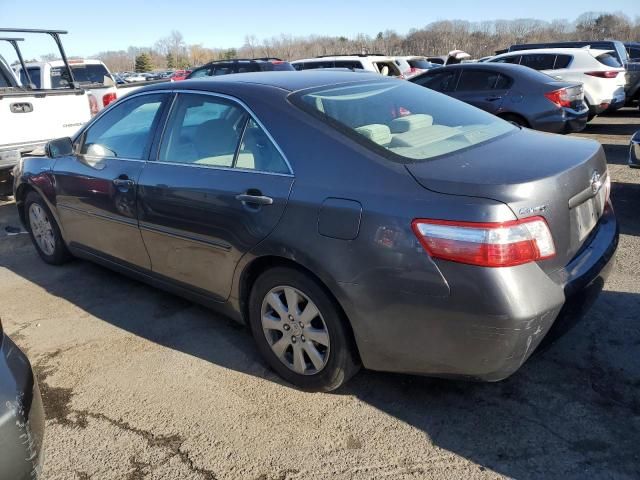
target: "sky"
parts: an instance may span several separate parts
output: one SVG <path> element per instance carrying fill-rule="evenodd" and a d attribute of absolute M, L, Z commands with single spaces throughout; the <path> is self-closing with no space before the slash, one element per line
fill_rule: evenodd
<path fill-rule="evenodd" d="M 475 21 L 521 18 L 535 18 L 545 20 L 561 18 L 573 20 L 582 12 L 593 11 L 624 12 L 632 18 L 640 15 L 640 0 L 589 0 L 573 1 L 539 0 L 524 2 L 516 0 L 501 1 L 455 0 L 440 1 L 416 0 L 322 0 L 318 1 L 290 0 L 241 0 L 220 2 L 215 0 L 131 0 L 99 2 L 72 0 L 0 0 L 0 26 L 9 27 L 63 29 L 70 33 L 62 38 L 68 55 L 88 56 L 102 51 L 126 49 L 129 45 L 150 46 L 174 29 L 182 33 L 187 44 L 202 43 L 205 47 L 226 48 L 242 46 L 246 34 L 252 34 L 261 39 L 279 35 L 283 33 L 299 36 L 314 34 L 354 36 L 359 33 L 374 35 L 389 28 L 403 34 L 437 20 L 456 19 Z M 52 39 L 28 36 L 23 48 L 25 57 L 30 58 L 57 51 Z M 0 54 L 4 54 L 7 48 L 0 48 Z"/>

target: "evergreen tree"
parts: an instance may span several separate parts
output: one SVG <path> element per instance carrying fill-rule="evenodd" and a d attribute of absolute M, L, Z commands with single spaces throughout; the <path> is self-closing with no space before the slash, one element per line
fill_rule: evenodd
<path fill-rule="evenodd" d="M 176 66 L 173 55 L 171 53 L 167 53 L 166 58 L 167 69 L 172 69 L 176 68 Z"/>
<path fill-rule="evenodd" d="M 151 58 L 149 54 L 145 53 L 141 53 L 140 55 L 136 56 L 135 61 L 135 72 L 147 72 L 152 70 L 153 66 Z"/>

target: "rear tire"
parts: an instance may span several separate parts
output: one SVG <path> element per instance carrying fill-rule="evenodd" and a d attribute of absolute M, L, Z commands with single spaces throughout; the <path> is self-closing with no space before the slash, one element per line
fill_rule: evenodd
<path fill-rule="evenodd" d="M 54 265 L 60 265 L 68 261 L 72 258 L 63 240 L 58 226 L 51 212 L 42 197 L 32 190 L 26 197 L 24 205 L 24 216 L 26 225 L 33 243 L 40 257 L 47 263 Z"/>
<path fill-rule="evenodd" d="M 358 371 L 359 363 L 350 333 L 346 326 L 346 320 L 334 300 L 316 280 L 294 268 L 278 267 L 266 271 L 258 277 L 253 286 L 249 301 L 249 323 L 259 351 L 272 369 L 288 382 L 304 390 L 328 392 L 336 389 L 342 385 Z"/>

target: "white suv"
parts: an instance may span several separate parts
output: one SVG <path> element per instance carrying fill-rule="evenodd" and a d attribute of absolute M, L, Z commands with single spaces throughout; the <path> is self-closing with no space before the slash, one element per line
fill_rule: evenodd
<path fill-rule="evenodd" d="M 291 65 L 297 70 L 303 70 L 325 68 L 338 68 L 361 69 L 378 73 L 383 75 L 395 77 L 402 77 L 402 73 L 394 61 L 393 57 L 378 55 L 338 55 L 336 56 L 322 56 L 309 59 L 302 59 L 291 62 Z"/>
<path fill-rule="evenodd" d="M 589 107 L 589 112 L 590 119 L 606 110 L 615 110 L 625 105 L 625 70 L 611 51 L 586 48 L 550 48 L 518 51 L 506 53 L 491 58 L 486 62 L 520 64 L 545 73 L 555 78 L 567 81 L 575 81 L 583 84 L 585 101 Z"/>
<path fill-rule="evenodd" d="M 400 69 L 404 77 L 408 79 L 432 68 L 439 66 L 428 61 L 426 57 L 420 56 L 398 56 L 393 59 Z"/>

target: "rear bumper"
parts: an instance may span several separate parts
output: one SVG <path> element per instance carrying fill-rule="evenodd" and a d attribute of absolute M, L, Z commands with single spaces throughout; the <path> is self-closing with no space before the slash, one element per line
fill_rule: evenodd
<path fill-rule="evenodd" d="M 533 129 L 553 133 L 573 133 L 582 131 L 587 125 L 589 113 L 589 109 L 585 106 L 583 110 L 575 110 L 568 108 L 556 109 L 551 113 L 533 121 L 531 125 Z"/>
<path fill-rule="evenodd" d="M 42 462 L 42 446 L 44 430 L 44 414 L 40 392 L 28 359 L 8 337 L 4 336 L 0 341 L 0 411 L 0 478 L 23 480 L 39 478 Z"/>
<path fill-rule="evenodd" d="M 584 313 L 585 299 L 595 300 L 612 266 L 618 239 L 618 226 L 613 211 L 609 208 L 602 218 L 587 247 L 562 270 L 550 277 L 535 263 L 506 268 L 491 269 L 446 262 L 437 263 L 450 286 L 451 294 L 447 297 L 430 297 L 395 289 L 392 284 L 382 291 L 359 284 L 342 284 L 346 298 L 342 303 L 351 321 L 363 364 L 369 369 L 447 377 L 458 377 L 486 381 L 502 380 L 515 372 L 535 350 L 550 330 L 554 338 L 567 331 Z"/>

